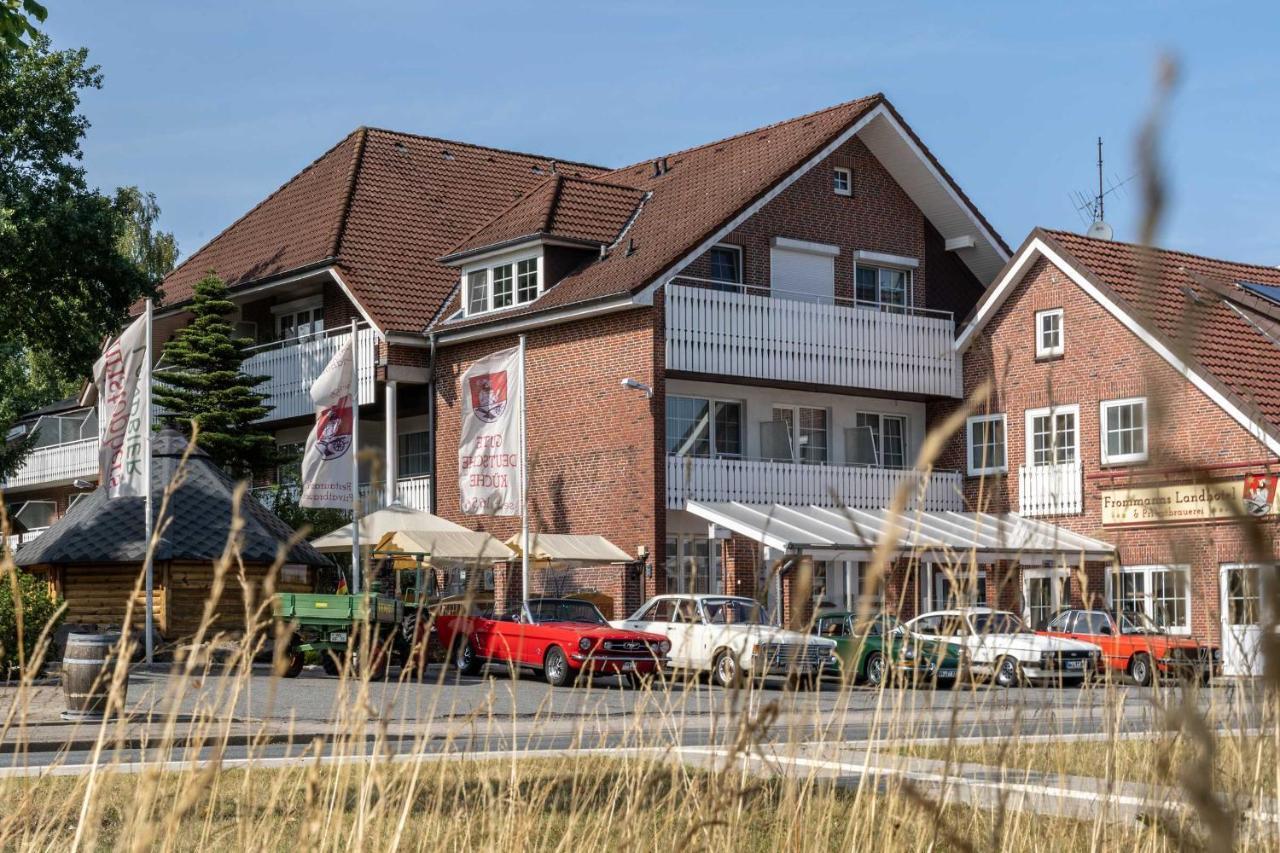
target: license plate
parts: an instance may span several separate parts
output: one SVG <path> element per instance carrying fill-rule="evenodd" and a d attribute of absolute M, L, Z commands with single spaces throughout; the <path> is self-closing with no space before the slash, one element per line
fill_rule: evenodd
<path fill-rule="evenodd" d="M 333 632 L 329 634 L 329 641 L 335 643 L 343 643 L 347 642 L 348 636 L 346 632 Z"/>
<path fill-rule="evenodd" d="M 942 669 L 937 671 L 937 678 L 942 679 L 953 679 L 957 677 L 957 671 L 954 669 Z"/>
<path fill-rule="evenodd" d="M 1084 660 L 1066 660 L 1065 665 L 1066 669 L 1075 670 L 1080 670 L 1084 668 Z"/>
<path fill-rule="evenodd" d="M 622 663 L 621 668 L 621 672 L 631 672 L 635 670 L 635 661 L 626 661 Z"/>

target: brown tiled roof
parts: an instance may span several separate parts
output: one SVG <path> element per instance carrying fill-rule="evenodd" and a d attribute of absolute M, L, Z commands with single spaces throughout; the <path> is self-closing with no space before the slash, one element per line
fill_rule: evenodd
<path fill-rule="evenodd" d="M 448 319 L 460 308 L 456 295 L 442 315 L 441 328 L 455 328 L 505 320 L 528 313 L 633 292 L 655 280 L 694 248 L 712 236 L 740 212 L 759 199 L 884 99 L 877 94 L 711 143 L 666 155 L 668 171 L 655 177 L 652 159 L 600 176 L 599 180 L 627 186 L 650 194 L 625 236 L 631 252 L 618 250 L 563 279 L 533 303 L 514 310 L 467 319 Z"/>
<path fill-rule="evenodd" d="M 1274 320 L 1280 309 L 1256 298 L 1240 287 L 1240 282 L 1280 286 L 1280 269 L 1214 259 L 1165 249 L 1146 250 L 1135 244 L 1095 239 L 1063 231 L 1039 231 L 1048 243 L 1117 296 L 1126 310 L 1220 384 L 1248 413 L 1259 413 L 1275 431 L 1280 432 L 1280 344 L 1267 330 L 1273 326 L 1250 318 L 1250 313 L 1260 313 Z"/>
<path fill-rule="evenodd" d="M 548 237 L 600 245 L 613 243 L 646 195 L 642 190 L 595 180 L 576 178 L 558 174 L 541 184 L 450 250 L 446 258 L 454 259 L 485 249 L 533 237 Z"/>
<path fill-rule="evenodd" d="M 361 128 L 354 132 L 187 259 L 162 284 L 164 304 L 175 305 L 191 297 L 193 284 L 211 268 L 235 287 L 329 262 L 334 263 L 359 303 L 384 331 L 419 332 L 429 323 L 456 283 L 457 272 L 436 261 L 444 252 L 558 171 L 568 177 L 594 177 L 604 171 L 599 167 L 387 130 Z"/>

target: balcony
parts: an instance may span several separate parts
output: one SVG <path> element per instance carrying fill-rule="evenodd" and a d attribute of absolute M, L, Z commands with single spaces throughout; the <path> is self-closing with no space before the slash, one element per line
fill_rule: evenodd
<path fill-rule="evenodd" d="M 249 375 L 262 375 L 267 377 L 256 389 L 269 395 L 265 404 L 274 407 L 264 420 L 273 421 L 314 415 L 314 405 L 310 396 L 311 387 L 337 351 L 352 337 L 349 328 L 319 333 L 303 340 L 275 342 L 250 348 L 242 370 Z M 368 326 L 357 329 L 359 351 L 358 368 L 358 391 L 360 405 L 375 402 L 375 372 L 377 333 Z"/>
<path fill-rule="evenodd" d="M 954 350 L 954 321 L 951 313 L 912 309 L 885 311 L 883 307 L 839 299 L 826 300 L 753 286 L 729 285 L 679 277 L 666 286 L 666 367 L 673 371 L 842 387 L 925 397 L 961 397 L 963 392 L 959 360 Z"/>
<path fill-rule="evenodd" d="M 1026 516 L 1050 516 L 1079 514 L 1083 512 L 1083 467 L 1078 461 L 1073 463 L 1035 466 L 1020 466 L 1019 471 L 1019 512 Z"/>
<path fill-rule="evenodd" d="M 98 468 L 98 440 L 96 437 L 36 448 L 28 455 L 22 468 L 2 483 L 2 488 L 7 489 L 31 486 L 67 483 L 79 478 L 96 479 Z"/>
<path fill-rule="evenodd" d="M 397 498 L 404 506 L 430 513 L 430 477 L 426 475 L 397 479 Z M 363 483 L 358 490 L 363 500 L 363 512 L 371 512 L 386 505 L 381 484 L 371 486 L 367 483 Z M 295 502 L 298 498 L 299 489 L 295 485 L 257 487 L 252 490 L 253 494 L 269 508 L 273 508 L 271 497 L 278 488 L 287 494 Z"/>
<path fill-rule="evenodd" d="M 792 505 L 843 506 L 862 509 L 888 507 L 903 481 L 919 482 L 921 475 L 915 471 L 858 466 L 812 465 L 764 460 L 667 456 L 667 505 L 668 509 L 683 509 L 688 501 L 738 501 L 746 503 L 778 503 Z M 963 509 L 963 476 L 957 472 L 933 471 L 924 487 L 922 510 L 928 511 L 959 511 Z M 908 505 L 916 509 L 916 500 Z"/>

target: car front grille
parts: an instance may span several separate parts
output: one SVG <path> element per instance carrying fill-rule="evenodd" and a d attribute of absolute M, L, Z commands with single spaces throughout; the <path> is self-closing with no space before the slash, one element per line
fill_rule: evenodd
<path fill-rule="evenodd" d="M 648 658 L 660 654 L 656 643 L 650 643 L 640 640 L 605 640 L 600 650 L 612 656 L 628 656 Z"/>
<path fill-rule="evenodd" d="M 757 645 L 754 665 L 758 668 L 762 667 L 774 670 L 813 670 L 821 667 L 829 655 L 829 650 L 820 646 L 808 644 L 789 644 L 768 643 Z"/>

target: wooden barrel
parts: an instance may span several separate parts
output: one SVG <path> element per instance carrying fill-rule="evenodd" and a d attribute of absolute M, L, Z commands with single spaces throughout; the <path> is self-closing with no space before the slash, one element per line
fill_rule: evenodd
<path fill-rule="evenodd" d="M 62 665 L 62 681 L 68 709 L 61 716 L 69 720 L 99 720 L 103 718 L 110 689 L 111 669 L 116 664 L 112 649 L 120 640 L 119 635 L 72 633 L 67 637 Z"/>

